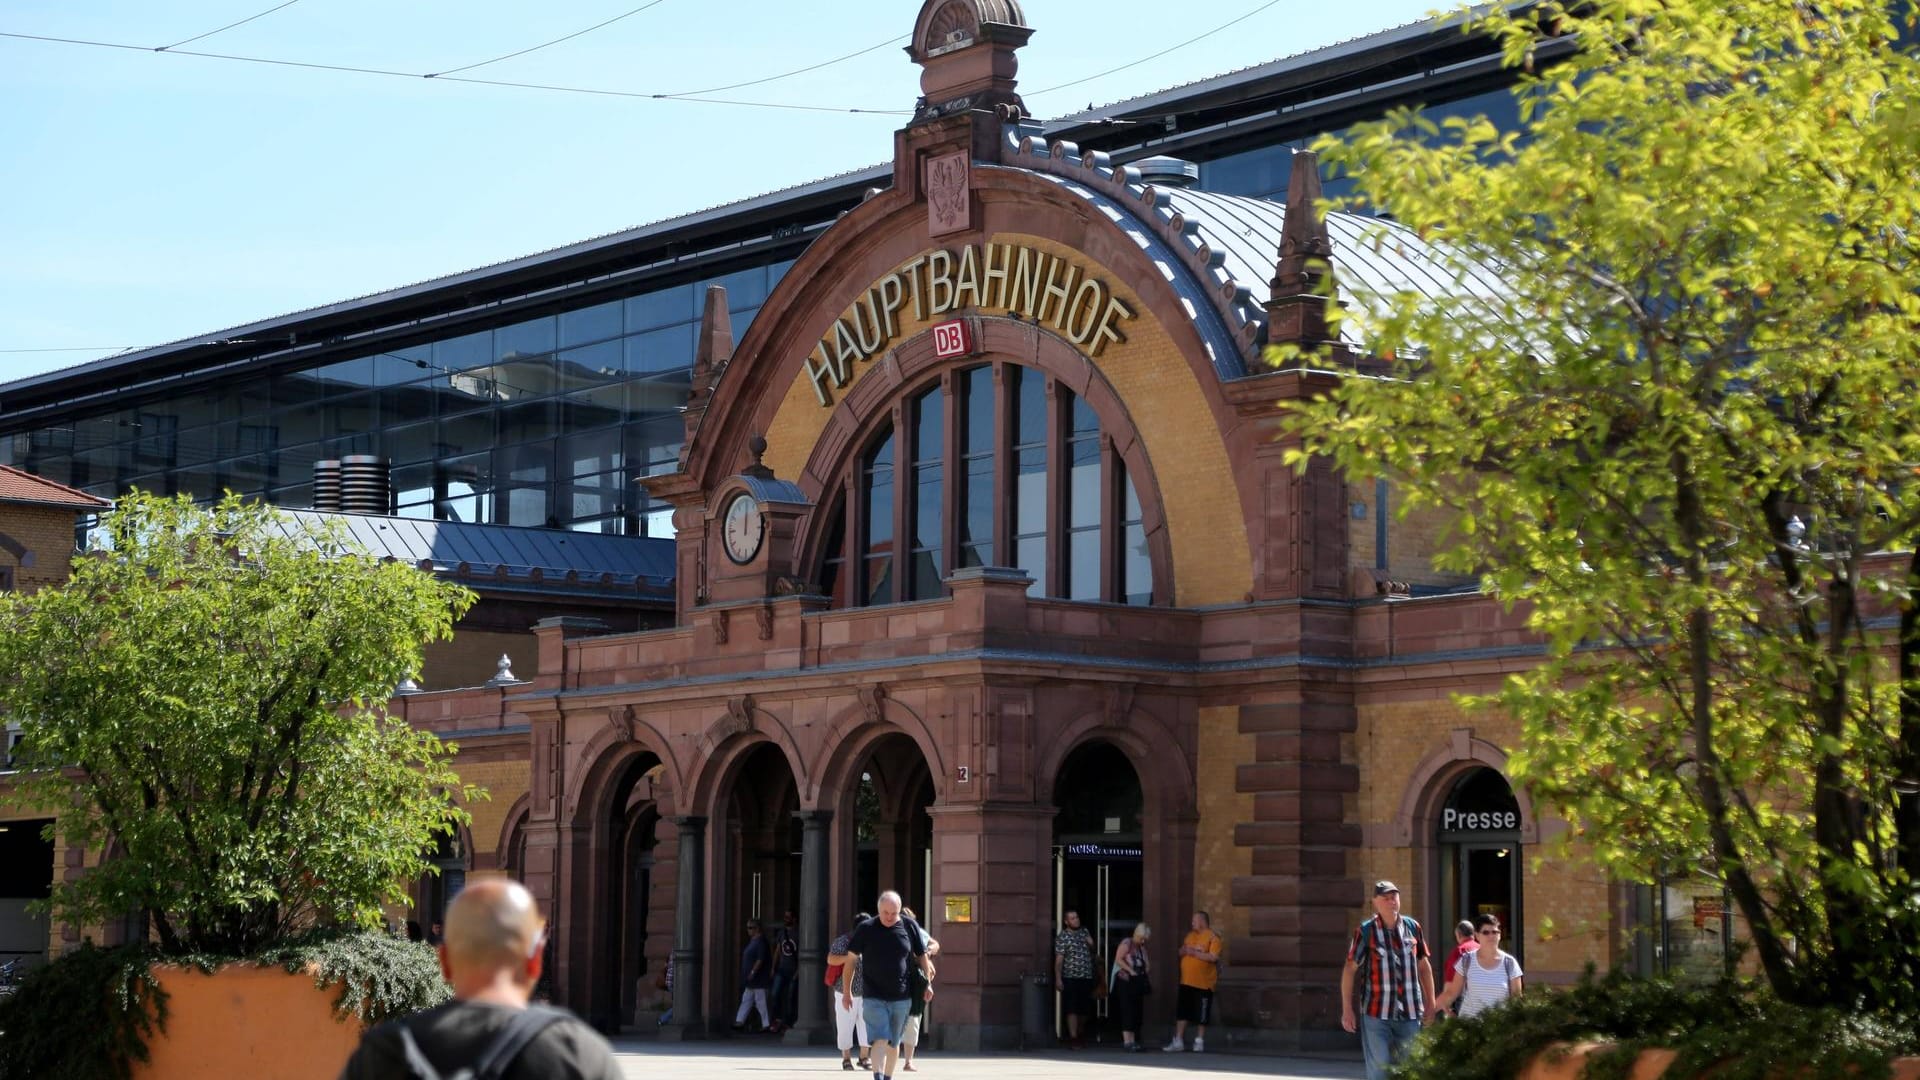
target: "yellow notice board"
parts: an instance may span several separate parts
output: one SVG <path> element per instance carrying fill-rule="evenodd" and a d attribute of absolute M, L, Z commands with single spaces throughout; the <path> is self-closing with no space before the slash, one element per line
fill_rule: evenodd
<path fill-rule="evenodd" d="M 973 898 L 969 896 L 947 896 L 945 900 L 945 921 L 949 923 L 972 923 Z"/>

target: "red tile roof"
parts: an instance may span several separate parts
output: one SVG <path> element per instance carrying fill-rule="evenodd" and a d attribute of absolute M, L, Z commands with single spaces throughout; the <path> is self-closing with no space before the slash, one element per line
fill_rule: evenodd
<path fill-rule="evenodd" d="M 77 510 L 89 510 L 104 509 L 112 504 L 108 501 L 10 466 L 0 465 L 0 503 L 9 503 L 71 508 Z"/>

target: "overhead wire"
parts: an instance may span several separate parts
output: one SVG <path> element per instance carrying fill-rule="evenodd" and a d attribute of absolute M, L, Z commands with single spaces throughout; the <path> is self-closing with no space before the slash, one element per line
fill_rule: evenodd
<path fill-rule="evenodd" d="M 665 0 L 650 0 L 648 2 L 611 18 L 583 29 L 543 43 L 474 63 L 425 75 L 426 78 L 436 78 L 489 65 L 541 50 L 585 35 L 657 6 Z"/>
<path fill-rule="evenodd" d="M 285 2 L 247 17 L 195 36 L 187 38 L 169 45 L 155 47 L 153 51 L 164 52 L 192 42 L 201 40 L 256 20 L 293 5 L 300 0 L 285 0 Z"/>
<path fill-rule="evenodd" d="M 734 90 L 773 82 L 818 70 L 858 57 L 907 39 L 911 35 L 898 35 L 872 46 L 825 61 L 779 74 L 749 81 L 672 94 L 656 95 L 665 98 L 680 98 Z"/>
<path fill-rule="evenodd" d="M 1270 0 L 1227 22 L 1186 40 L 1139 59 L 1087 76 L 1040 90 L 1031 92 L 1028 96 L 1036 97 L 1088 82 L 1147 63 L 1210 37 L 1278 5 L 1282 0 Z"/>
<path fill-rule="evenodd" d="M 150 346 L 105 346 L 103 347 L 48 347 L 26 348 L 0 348 L 0 354 L 15 354 L 65 352 L 87 352 L 104 353 L 144 348 Z"/>
<path fill-rule="evenodd" d="M 666 101 L 707 103 L 711 104 L 811 112 L 888 115 L 908 115 L 911 110 L 811 105 L 690 96 L 455 76 L 434 76 L 429 74 L 352 65 L 333 64 L 170 48 L 163 55 L 194 57 L 242 63 L 409 79 L 430 80 L 441 83 L 459 83 L 588 95 Z M 158 52 L 150 47 L 103 41 L 0 31 L 1 38 L 150 53 Z"/>

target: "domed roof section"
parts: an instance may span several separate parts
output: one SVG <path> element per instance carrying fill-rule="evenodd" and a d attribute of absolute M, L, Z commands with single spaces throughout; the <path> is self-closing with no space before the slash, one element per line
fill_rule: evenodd
<path fill-rule="evenodd" d="M 1220 377 L 1231 380 L 1264 371 L 1260 353 L 1266 341 L 1266 311 L 1289 210 L 1283 202 L 1147 183 L 1135 167 L 1110 165 L 1104 152 L 1081 153 L 1072 143 L 1048 142 L 1029 134 L 1008 133 L 1001 164 L 1035 171 L 1087 202 L 1146 251 L 1191 312 Z M 1464 261 L 1421 239 L 1414 231 L 1388 220 L 1335 212 L 1326 221 L 1337 301 L 1350 309 L 1382 314 L 1382 298 L 1407 291 L 1434 298 L 1498 298 L 1511 292 L 1493 268 Z M 1341 324 L 1341 342 L 1363 353 L 1368 349 L 1355 322 Z"/>
<path fill-rule="evenodd" d="M 926 0 L 917 16 L 909 51 L 915 61 L 922 62 L 944 50 L 959 48 L 998 36 L 996 31 L 1015 28 L 1026 29 L 1028 25 L 1018 0 Z"/>

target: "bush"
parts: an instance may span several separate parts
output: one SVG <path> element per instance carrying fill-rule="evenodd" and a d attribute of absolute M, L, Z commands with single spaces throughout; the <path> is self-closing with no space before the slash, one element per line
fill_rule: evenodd
<path fill-rule="evenodd" d="M 155 964 L 191 966 L 207 971 L 235 962 L 283 967 L 290 972 L 312 971 L 318 985 L 341 987 L 335 1006 L 338 1019 L 371 1025 L 437 1005 L 451 997 L 432 948 L 376 933 L 343 933 L 326 931 L 291 940 L 244 959 L 210 954 L 166 955 L 148 944 L 105 949 L 86 945 L 27 975 L 13 996 L 0 1001 L 0 1080 L 127 1080 L 133 1063 L 148 1060 L 147 1039 L 167 1021 L 167 995 L 149 974 Z"/>
<path fill-rule="evenodd" d="M 1591 968 L 1577 985 L 1564 991 L 1531 992 L 1471 1019 L 1448 1020 L 1429 1026 L 1395 1074 L 1402 1080 L 1505 1080 L 1519 1074 L 1528 1061 L 1557 1044 L 1598 1041 L 1614 1044 L 1591 1057 L 1582 1075 L 1588 1080 L 1626 1080 L 1637 1055 L 1646 1048 L 1668 1048 L 1679 1054 L 1668 1076 L 1712 1075 L 1718 1080 L 1765 1080 L 1787 1075 L 1815 1080 L 1885 1080 L 1892 1057 L 1920 1052 L 1920 1018 L 1860 1015 L 1829 1007 L 1811 1008 L 1786 1004 L 1758 985 L 1734 979 L 1702 986 L 1680 986 L 1667 981 L 1636 979 L 1616 972 L 1597 980 Z"/>

